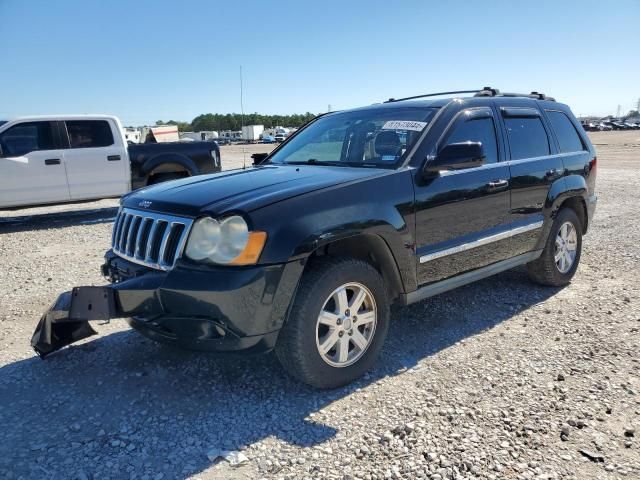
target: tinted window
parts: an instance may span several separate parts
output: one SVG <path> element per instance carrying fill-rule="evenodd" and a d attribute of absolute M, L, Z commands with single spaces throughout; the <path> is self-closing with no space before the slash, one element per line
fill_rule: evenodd
<path fill-rule="evenodd" d="M 494 163 L 498 161 L 497 141 L 493 118 L 479 118 L 460 122 L 456 125 L 447 140 L 447 144 L 466 142 L 468 141 L 475 142 L 481 142 L 484 148 L 486 158 L 484 163 Z"/>
<path fill-rule="evenodd" d="M 50 122 L 28 122 L 15 125 L 0 135 L 0 144 L 2 147 L 4 156 L 21 156 L 33 151 L 44 150 L 49 150 L 55 148 L 52 129 Z"/>
<path fill-rule="evenodd" d="M 541 120 L 539 117 L 508 117 L 504 119 L 507 131 L 512 159 L 515 160 L 549 155 L 550 151 L 547 135 Z"/>
<path fill-rule="evenodd" d="M 113 145 L 114 141 L 111 129 L 107 121 L 86 121 L 82 120 L 80 121 L 67 121 L 66 124 L 71 148 L 80 148 L 103 147 Z"/>
<path fill-rule="evenodd" d="M 563 152 L 574 152 L 584 150 L 584 146 L 572 122 L 563 112 L 555 111 L 546 111 L 559 143 L 560 151 Z"/>

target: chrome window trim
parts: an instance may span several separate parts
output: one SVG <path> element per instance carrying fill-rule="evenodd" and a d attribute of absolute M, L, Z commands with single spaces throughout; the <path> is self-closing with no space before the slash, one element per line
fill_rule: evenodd
<path fill-rule="evenodd" d="M 440 176 L 443 177 L 460 174 L 471 172 L 474 172 L 482 170 L 488 170 L 494 168 L 504 167 L 507 166 L 507 162 L 494 162 L 496 163 L 485 164 L 477 167 L 467 168 L 455 170 L 441 170 L 439 173 Z"/>
<path fill-rule="evenodd" d="M 484 237 L 459 245 L 420 256 L 420 264 L 447 256 L 459 253 L 505 239 L 530 231 L 542 228 L 543 224 L 543 220 L 514 228 L 508 230 Z"/>

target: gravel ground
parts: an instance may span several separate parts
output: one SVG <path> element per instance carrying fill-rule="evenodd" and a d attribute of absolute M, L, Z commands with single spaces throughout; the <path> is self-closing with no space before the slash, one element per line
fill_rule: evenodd
<path fill-rule="evenodd" d="M 640 288 L 636 277 L 639 263 L 640 132 L 604 132 L 591 135 L 598 150 L 598 211 L 585 241 L 581 265 L 572 284 L 564 289 L 541 288 L 530 283 L 520 268 L 408 307 L 395 308 L 387 342 L 375 370 L 355 384 L 333 391 L 314 391 L 287 378 L 272 355 L 257 357 L 219 357 L 176 350 L 153 343 L 130 331 L 122 321 L 96 327 L 101 334 L 42 361 L 34 356 L 28 343 L 38 318 L 58 293 L 75 285 L 104 284 L 97 269 L 108 246 L 114 200 L 0 213 L 0 456 L 0 478 L 51 479 L 131 478 L 148 479 L 360 478 L 501 479 L 595 479 L 640 478 L 639 430 L 640 424 Z M 206 457 L 214 449 L 241 451 L 249 459 L 237 467 Z M 237 147 L 224 147 L 223 162 L 238 162 Z"/>

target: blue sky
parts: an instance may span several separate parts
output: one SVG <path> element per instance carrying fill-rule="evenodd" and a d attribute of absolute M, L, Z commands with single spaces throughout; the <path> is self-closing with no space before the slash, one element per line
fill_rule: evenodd
<path fill-rule="evenodd" d="M 369 104 L 383 99 L 436 91 L 475 88 L 490 85 L 506 91 L 543 91 L 570 105 L 576 114 L 615 114 L 618 104 L 626 113 L 640 98 L 640 1 L 506 1 L 462 2 L 325 0 L 319 1 L 214 1 L 124 0 L 0 0 L 0 118 L 31 114 L 60 113 L 111 113 L 134 125 L 170 119 L 190 121 L 200 113 L 239 112 L 239 66 L 244 66 L 244 111 L 266 113 L 320 112 Z"/>

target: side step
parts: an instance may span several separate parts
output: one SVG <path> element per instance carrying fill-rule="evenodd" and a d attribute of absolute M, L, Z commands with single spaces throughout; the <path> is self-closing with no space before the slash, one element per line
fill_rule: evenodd
<path fill-rule="evenodd" d="M 401 295 L 399 299 L 401 305 L 408 305 L 456 288 L 516 267 L 532 261 L 536 259 L 542 254 L 542 250 L 538 250 L 507 259 L 496 263 L 437 282 L 426 285 L 413 292 Z"/>

